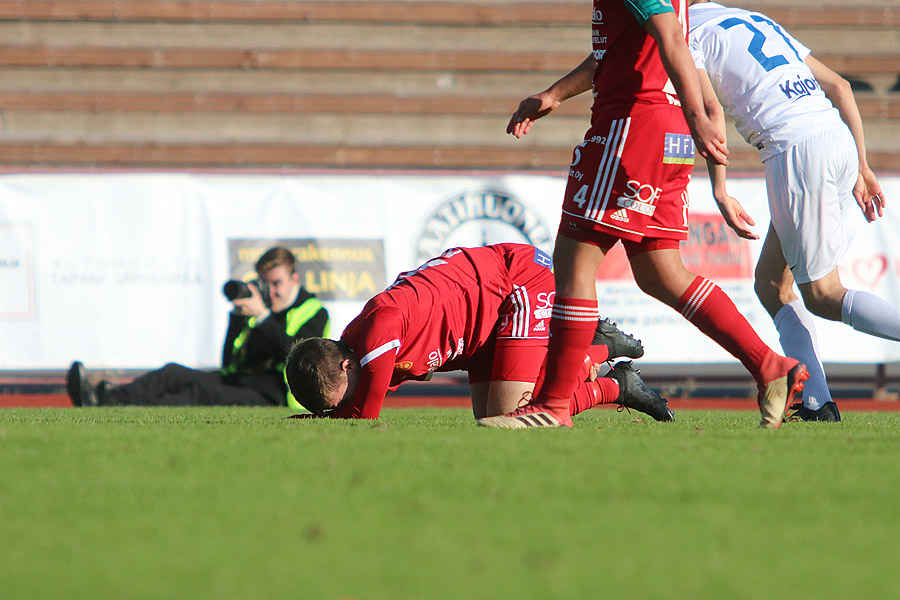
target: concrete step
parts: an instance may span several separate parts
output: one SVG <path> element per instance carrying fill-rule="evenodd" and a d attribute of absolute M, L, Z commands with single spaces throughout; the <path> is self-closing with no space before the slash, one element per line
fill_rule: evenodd
<path fill-rule="evenodd" d="M 106 168 L 162 168 L 281 169 L 330 168 L 377 169 L 473 169 L 543 171 L 565 174 L 572 155 L 571 146 L 564 148 L 522 145 L 486 146 L 438 146 L 434 145 L 389 147 L 384 145 L 366 146 L 292 144 L 215 144 L 115 143 L 101 144 L 45 142 L 0 142 L 0 169 L 19 171 L 33 167 L 41 171 L 56 167 L 67 169 Z M 755 152 L 732 153 L 730 160 L 731 171 L 760 174 L 762 170 Z M 896 173 L 900 152 L 869 152 L 869 163 L 876 172 Z M 702 170 L 704 166 L 698 163 L 696 168 Z"/>
<path fill-rule="evenodd" d="M 508 94 L 516 91 L 523 96 L 546 87 L 554 78 L 563 75 L 565 71 L 519 72 L 455 72 L 448 70 L 423 69 L 412 71 L 386 70 L 368 71 L 362 85 L 360 77 L 341 70 L 320 70 L 286 73 L 272 70 L 204 69 L 138 69 L 130 70 L 111 67 L 15 67 L 4 69 L 0 82 L 0 91 L 63 92 L 93 92 L 100 93 L 123 92 L 258 93 L 285 94 L 315 93 L 338 94 L 357 94 L 361 92 L 392 94 Z"/>
<path fill-rule="evenodd" d="M 258 0 L 252 3 L 230 0 L 201 0 L 176 2 L 169 0 L 131 0 L 127 2 L 112 0 L 31 0 L 25 3 L 18 0 L 0 0 L 0 19 L 25 19 L 37 21 L 141 21 L 270 22 L 405 22 L 441 24 L 575 23 L 584 20 L 586 11 L 585 3 L 565 0 L 498 2 L 494 0 L 458 0 L 454 2 L 435 2 L 403 0 L 384 1 L 324 0 L 308 2 L 293 2 L 281 0 Z M 783 25 L 788 26 L 798 23 L 815 23 L 837 26 L 853 24 L 893 25 L 897 17 L 895 0 L 824 0 L 804 1 L 770 0 L 752 9 L 765 13 Z"/>
<path fill-rule="evenodd" d="M 0 22 L 0 37 L 6 47 L 145 49 L 230 49 L 234 50 L 275 49 L 406 50 L 428 49 L 434 51 L 450 51 L 471 50 L 512 52 L 527 48 L 536 50 L 577 51 L 586 55 L 590 50 L 590 29 L 587 24 L 569 25 L 513 25 L 501 27 L 465 27 L 411 24 L 353 23 L 288 23 L 284 24 L 202 23 L 4 22 Z"/>
<path fill-rule="evenodd" d="M 554 115 L 539 122 L 528 136 L 518 141 L 505 133 L 509 115 L 497 109 L 491 114 L 476 114 L 474 110 L 457 114 L 396 114 L 304 112 L 296 113 L 202 112 L 114 111 L 104 112 L 12 110 L 4 110 L 4 128 L 1 139 L 8 142 L 117 143 L 215 143 L 219 144 L 274 143 L 363 146 L 368 145 L 403 146 L 413 145 L 458 146 L 546 146 L 570 149 L 582 139 L 588 123 L 587 114 Z M 900 119 L 880 119 L 866 122 L 866 145 L 871 152 L 898 152 L 896 140 L 900 138 Z M 732 151 L 755 153 L 729 124 L 728 137 Z"/>
<path fill-rule="evenodd" d="M 258 93 L 126 92 L 0 92 L 0 105 L 6 110 L 54 112 L 58 111 L 99 112 L 212 113 L 316 114 L 461 115 L 511 115 L 521 99 L 520 95 L 488 93 L 451 94 L 441 93 L 397 94 L 385 93 L 281 94 Z M 862 119 L 874 126 L 879 121 L 900 120 L 900 94 L 875 94 L 860 92 L 855 95 Z M 554 112 L 554 116 L 588 116 L 592 97 L 588 94 L 581 94 L 562 103 Z"/>

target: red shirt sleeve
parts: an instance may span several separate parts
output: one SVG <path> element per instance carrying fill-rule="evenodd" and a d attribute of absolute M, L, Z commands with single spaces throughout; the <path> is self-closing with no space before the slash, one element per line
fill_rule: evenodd
<path fill-rule="evenodd" d="M 351 401 L 344 403 L 328 415 L 333 418 L 370 419 L 377 419 L 390 386 L 396 354 L 396 348 L 365 364 L 362 368 L 357 386 Z"/>
<path fill-rule="evenodd" d="M 355 320 L 345 331 L 343 338 L 354 351 L 360 362 L 360 374 L 353 396 L 349 401 L 342 404 L 328 415 L 333 418 L 377 419 L 391 385 L 395 363 L 403 329 L 402 324 L 402 316 L 397 310 L 381 308 L 368 313 L 361 322 Z"/>

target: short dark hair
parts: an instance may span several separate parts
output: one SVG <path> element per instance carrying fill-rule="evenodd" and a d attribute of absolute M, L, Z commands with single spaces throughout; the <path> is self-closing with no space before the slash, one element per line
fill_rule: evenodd
<path fill-rule="evenodd" d="M 328 397 L 337 388 L 343 373 L 340 365 L 344 359 L 355 357 L 353 352 L 343 340 L 338 341 L 322 338 L 306 338 L 297 341 L 292 345 L 287 356 L 285 366 L 285 374 L 291 394 L 305 408 L 315 414 L 322 414 L 332 407 L 328 405 Z"/>
<path fill-rule="evenodd" d="M 280 246 L 276 246 L 271 248 L 261 255 L 255 265 L 256 273 L 261 276 L 279 266 L 286 266 L 292 274 L 296 272 L 296 259 L 293 253 L 289 249 Z"/>

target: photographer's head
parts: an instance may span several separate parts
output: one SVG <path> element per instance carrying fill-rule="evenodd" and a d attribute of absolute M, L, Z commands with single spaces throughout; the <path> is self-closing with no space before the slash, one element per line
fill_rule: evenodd
<path fill-rule="evenodd" d="M 285 374 L 291 393 L 298 402 L 312 413 L 320 415 L 334 409 L 342 402 L 352 397 L 358 381 L 360 365 L 354 353 L 344 341 L 319 338 L 309 338 L 295 342 L 286 359 Z"/>
<path fill-rule="evenodd" d="M 286 248 L 276 246 L 268 250 L 260 257 L 255 266 L 259 279 L 267 284 L 272 312 L 279 312 L 285 310 L 293 303 L 299 289 L 299 274 L 296 269 L 296 260 L 292 252 Z"/>

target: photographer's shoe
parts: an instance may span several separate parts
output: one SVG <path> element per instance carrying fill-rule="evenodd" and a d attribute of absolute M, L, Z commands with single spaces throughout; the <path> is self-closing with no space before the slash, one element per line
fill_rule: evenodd
<path fill-rule="evenodd" d="M 623 332 L 608 318 L 599 321 L 592 341 L 592 345 L 603 345 L 607 347 L 609 351 L 609 359 L 624 357 L 634 359 L 641 358 L 644 354 L 644 349 L 640 340 L 635 339 L 632 335 Z"/>
<path fill-rule="evenodd" d="M 79 361 L 74 361 L 68 371 L 66 379 L 66 388 L 67 394 L 74 406 L 97 406 L 97 398 L 95 393 L 87 381 L 86 371 L 84 365 Z"/>
<path fill-rule="evenodd" d="M 98 406 L 115 406 L 119 405 L 115 398 L 115 390 L 118 386 L 107 380 L 101 380 L 95 389 L 96 398 Z"/>
<path fill-rule="evenodd" d="M 647 385 L 639 376 L 639 371 L 635 369 L 631 361 L 624 361 L 616 364 L 606 376 L 616 380 L 619 384 L 619 396 L 616 403 L 627 408 L 633 409 L 646 414 L 658 421 L 675 421 L 675 415 L 669 408 L 666 399 L 662 397 Z"/>

